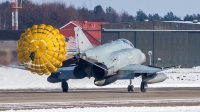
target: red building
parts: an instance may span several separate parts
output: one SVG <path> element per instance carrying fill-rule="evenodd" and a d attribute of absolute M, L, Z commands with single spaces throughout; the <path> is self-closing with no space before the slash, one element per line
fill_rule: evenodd
<path fill-rule="evenodd" d="M 70 49 L 76 49 L 75 40 L 74 26 L 75 27 L 81 27 L 87 37 L 92 44 L 93 46 L 97 46 L 100 45 L 101 41 L 101 25 L 104 24 L 108 24 L 108 22 L 96 22 L 80 21 L 70 21 L 69 23 L 65 25 L 60 28 L 60 33 L 64 35 L 65 37 L 69 39 L 67 48 Z"/>

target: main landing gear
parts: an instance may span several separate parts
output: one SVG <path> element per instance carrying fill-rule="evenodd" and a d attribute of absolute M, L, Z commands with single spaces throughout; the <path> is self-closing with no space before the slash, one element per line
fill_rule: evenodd
<path fill-rule="evenodd" d="M 146 74 L 143 74 L 142 77 L 142 81 L 140 87 L 141 92 L 144 93 L 146 92 L 148 86 L 146 82 L 143 82 L 143 80 L 146 76 Z"/>
<path fill-rule="evenodd" d="M 146 82 L 141 82 L 141 84 L 140 89 L 142 93 L 145 93 L 147 89 L 148 86 Z"/>
<path fill-rule="evenodd" d="M 132 79 L 130 79 L 130 85 L 128 85 L 128 89 L 127 87 L 128 92 L 133 92 L 134 90 L 134 86 L 132 84 Z"/>
<path fill-rule="evenodd" d="M 140 87 L 140 91 L 143 93 L 145 93 L 147 90 L 148 85 L 147 85 L 146 81 L 145 83 L 143 79 L 146 77 L 146 74 L 142 74 L 142 81 Z M 128 92 L 133 92 L 134 90 L 134 86 L 132 84 L 132 79 L 130 79 L 130 85 L 128 85 L 128 89 L 127 87 Z"/>
<path fill-rule="evenodd" d="M 61 83 L 62 91 L 64 92 L 68 92 L 68 82 L 67 84 L 66 80 L 62 80 Z"/>

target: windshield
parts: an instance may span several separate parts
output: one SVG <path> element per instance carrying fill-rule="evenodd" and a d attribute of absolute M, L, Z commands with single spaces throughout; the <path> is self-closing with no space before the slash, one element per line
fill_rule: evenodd
<path fill-rule="evenodd" d="M 135 47 L 133 45 L 129 40 L 125 39 L 118 39 L 121 41 L 131 46 L 131 47 Z"/>

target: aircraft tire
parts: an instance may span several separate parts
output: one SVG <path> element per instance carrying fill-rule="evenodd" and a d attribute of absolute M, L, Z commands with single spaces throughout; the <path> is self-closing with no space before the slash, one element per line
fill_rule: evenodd
<path fill-rule="evenodd" d="M 128 91 L 129 92 L 133 92 L 134 90 L 134 89 L 133 85 L 128 85 L 128 89 L 127 87 Z"/>
<path fill-rule="evenodd" d="M 130 92 L 130 86 L 129 84 L 127 88 L 128 92 Z"/>
<path fill-rule="evenodd" d="M 66 81 L 62 81 L 61 84 L 63 93 L 64 92 L 68 92 L 68 83 Z"/>
<path fill-rule="evenodd" d="M 133 93 L 134 89 L 134 86 L 132 84 L 131 86 L 131 90 Z"/>
<path fill-rule="evenodd" d="M 141 83 L 140 89 L 142 93 L 146 93 L 146 92 L 147 88 L 146 90 L 147 84 L 148 83 L 142 82 Z"/>

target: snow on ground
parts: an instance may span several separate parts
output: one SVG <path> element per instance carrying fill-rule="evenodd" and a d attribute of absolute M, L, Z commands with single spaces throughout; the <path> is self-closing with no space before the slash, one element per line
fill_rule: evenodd
<path fill-rule="evenodd" d="M 26 110 L 9 110 L 5 112 L 31 112 L 29 111 L 34 112 L 181 112 L 179 111 L 184 112 L 200 112 L 200 106 L 179 106 L 177 107 L 100 107 L 102 108 L 95 107 L 81 108 L 77 108 L 61 109 L 63 108 L 55 109 L 42 109 Z"/>
<path fill-rule="evenodd" d="M 54 84 L 47 82 L 47 75 L 44 75 L 40 76 L 36 74 L 32 74 L 32 73 L 28 71 L 15 68 L 5 67 L 0 67 L 0 89 L 60 89 L 60 83 L 56 83 Z M 200 87 L 200 69 L 196 68 L 190 68 L 192 69 L 187 68 L 189 69 L 178 69 L 163 71 L 163 73 L 167 74 L 168 78 L 166 81 L 159 83 L 153 84 L 149 84 L 149 87 Z M 121 87 L 126 88 L 129 83 L 129 80 L 119 80 L 107 86 L 102 87 L 98 87 L 93 84 L 94 82 L 94 78 L 89 79 L 87 78 L 83 78 L 85 79 L 74 80 L 70 80 L 68 81 L 69 85 L 69 87 L 74 89 L 79 88 L 110 88 Z M 135 87 L 139 87 L 141 82 L 141 77 L 137 78 L 134 78 L 133 83 Z"/>

